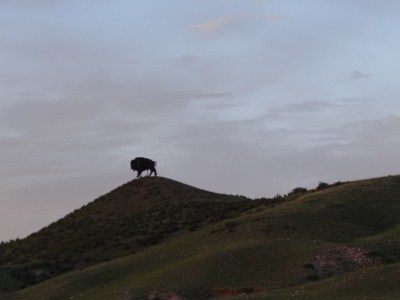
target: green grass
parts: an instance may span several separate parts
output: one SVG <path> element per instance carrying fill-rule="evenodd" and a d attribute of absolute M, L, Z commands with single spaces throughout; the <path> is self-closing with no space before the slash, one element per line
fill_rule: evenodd
<path fill-rule="evenodd" d="M 400 268 L 399 264 L 381 266 L 342 275 L 322 281 L 305 284 L 289 288 L 274 290 L 258 295 L 249 295 L 244 299 L 260 300 L 284 300 L 288 299 L 309 300 L 318 300 L 322 299 L 337 300 L 395 300 L 400 299 L 400 290 L 399 286 Z M 232 298 L 232 300 L 243 299 L 243 297 Z"/>
<path fill-rule="evenodd" d="M 27 299 L 32 296 L 42 299 L 67 299 L 73 296 L 83 299 L 104 299 L 115 296 L 116 291 L 125 291 L 131 293 L 154 290 L 194 290 L 200 287 L 205 287 L 269 286 L 275 288 L 297 283 L 304 282 L 304 274 L 302 268 L 302 258 L 309 255 L 322 246 L 318 244 L 307 245 L 299 241 L 289 241 L 285 239 L 270 241 L 266 239 L 260 240 L 258 236 L 249 236 L 246 232 L 224 233 L 213 233 L 208 228 L 175 239 L 130 256 L 107 263 L 64 275 L 18 293 L 17 299 Z M 301 244 L 301 251 L 297 249 Z"/>
<path fill-rule="evenodd" d="M 202 223 L 194 230 L 185 230 L 127 256 L 67 273 L 13 294 L 12 299 L 80 299 L 142 299 L 150 291 L 176 291 L 193 295 L 215 288 L 264 287 L 268 290 L 265 294 L 247 296 L 252 299 L 397 299 L 400 295 L 399 275 L 400 271 L 400 175 L 359 181 L 327 187 L 284 198 L 273 205 L 264 201 L 242 210 L 238 208 L 233 209 L 218 220 Z M 373 263 L 354 268 L 348 268 L 334 274 L 331 278 L 313 277 L 319 281 L 310 282 L 310 274 L 316 271 L 306 267 L 315 258 L 332 249 L 336 249 L 344 246 L 363 249 L 369 254 L 365 259 Z M 185 212 L 186 218 L 192 214 L 195 219 L 211 211 L 190 202 L 196 209 Z M 164 216 L 170 216 L 175 209 L 171 203 L 168 207 L 154 208 L 154 204 L 147 204 L 155 212 L 163 211 Z M 169 189 L 172 194 L 180 192 L 172 184 Z M 229 203 L 239 203 L 244 199 L 234 198 Z M 184 200 L 177 202 L 183 210 L 186 204 Z M 223 200 L 214 199 L 218 205 L 227 200 L 229 196 Z M 190 188 L 186 188 L 186 197 L 190 198 Z M 166 193 L 160 188 L 158 198 Z M 203 299 L 194 297 L 188 299 Z"/>

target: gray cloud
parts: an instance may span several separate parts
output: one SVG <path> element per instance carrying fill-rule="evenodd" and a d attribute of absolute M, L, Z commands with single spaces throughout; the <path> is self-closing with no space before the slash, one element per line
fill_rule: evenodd
<path fill-rule="evenodd" d="M 328 109 L 336 107 L 334 103 L 327 101 L 309 100 L 311 101 L 306 101 L 302 102 L 289 104 L 284 106 L 276 107 L 272 109 L 272 113 L 304 113 L 319 111 L 324 109 Z"/>
<path fill-rule="evenodd" d="M 232 95 L 232 93 L 214 92 L 209 92 L 207 93 L 198 93 L 200 94 L 196 95 L 196 98 L 201 99 L 206 99 L 225 98 Z"/>
<path fill-rule="evenodd" d="M 348 77 L 350 79 L 354 80 L 358 80 L 368 78 L 374 75 L 370 73 L 364 73 L 360 71 L 356 70 L 352 72 Z"/>
<path fill-rule="evenodd" d="M 383 175 L 396 173 L 396 169 L 392 163 L 393 159 L 397 160 L 400 155 L 397 151 L 399 144 L 396 137 L 396 131 L 399 127 L 399 117 L 391 117 L 386 119 L 345 124 L 339 127 L 318 129 L 308 132 L 300 130 L 289 131 L 280 129 L 274 130 L 259 130 L 258 134 L 251 128 L 243 128 L 243 124 L 234 122 L 199 124 L 194 124 L 171 138 L 176 141 L 180 156 L 171 159 L 168 164 L 176 170 L 163 170 L 169 174 L 184 181 L 197 182 L 201 186 L 215 190 L 248 195 L 256 197 L 271 196 L 276 193 L 285 193 L 297 185 L 313 187 L 321 180 L 331 182 L 342 180 L 352 180 L 367 177 L 371 174 Z M 298 146 L 309 141 L 309 147 Z M 235 175 L 227 178 L 226 173 Z M 207 179 L 201 175 L 208 174 Z"/>

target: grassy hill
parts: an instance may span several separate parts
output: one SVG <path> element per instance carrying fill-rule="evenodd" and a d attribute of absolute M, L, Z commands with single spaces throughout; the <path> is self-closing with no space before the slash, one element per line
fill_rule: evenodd
<path fill-rule="evenodd" d="M 277 202 L 270 199 L 256 201 L 223 195 L 213 194 L 185 186 L 188 198 L 195 200 L 191 196 L 193 191 L 197 192 L 197 200 L 190 204 L 210 201 L 216 205 L 211 211 L 219 205 L 225 207 L 219 218 L 202 219 L 195 228 L 183 227 L 164 236 L 155 243 L 142 248 L 138 247 L 132 254 L 123 256 L 79 270 L 74 270 L 3 298 L 12 299 L 146 299 L 153 296 L 159 299 L 204 299 L 231 294 L 232 299 L 243 299 L 239 294 L 248 293 L 248 299 L 398 299 L 400 295 L 400 175 L 388 177 L 357 181 L 333 186 L 320 185 L 321 188 L 306 192 L 300 189 Z M 131 182 L 82 209 L 94 209 L 96 202 L 102 201 L 117 191 L 120 196 L 128 186 L 141 182 Z M 147 203 L 145 211 L 157 203 L 170 201 L 162 200 L 165 190 L 161 190 Z M 171 183 L 171 199 L 178 191 L 173 188 L 181 184 L 162 178 L 156 180 Z M 201 216 L 206 212 L 197 208 L 187 212 L 187 216 Z M 153 192 L 158 181 L 145 180 L 141 183 L 151 186 Z M 183 205 L 188 199 L 176 197 L 176 205 Z M 160 219 L 167 218 L 171 212 L 166 211 Z"/>
<path fill-rule="evenodd" d="M 20 289 L 67 272 L 124 256 L 140 251 L 174 236 L 195 230 L 200 227 L 229 217 L 238 216 L 242 212 L 254 207 L 258 204 L 244 197 L 231 196 L 208 192 L 185 184 L 161 177 L 134 180 L 121 186 L 61 219 L 24 239 L 0 244 L 0 291 L 8 292 Z"/>

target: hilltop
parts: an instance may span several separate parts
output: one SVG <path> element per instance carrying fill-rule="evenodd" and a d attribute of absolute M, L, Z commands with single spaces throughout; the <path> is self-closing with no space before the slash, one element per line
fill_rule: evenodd
<path fill-rule="evenodd" d="M 254 207 L 256 203 L 244 197 L 231 196 L 209 192 L 169 179 L 160 177 L 133 180 L 121 186 L 91 202 L 61 219 L 24 239 L 0 244 L 0 277 L 0 291 L 11 291 L 26 287 L 70 271 L 84 268 L 88 266 L 107 261 L 134 253 L 161 242 L 166 239 L 230 217 L 238 216 L 242 212 Z"/>
<path fill-rule="evenodd" d="M 79 221 L 82 214 L 92 216 L 92 223 L 97 224 L 94 216 L 101 215 L 98 222 L 105 227 L 114 220 L 112 216 L 122 215 L 129 210 L 120 208 L 140 198 L 144 203 L 131 205 L 133 216 L 141 209 L 142 214 L 150 214 L 146 222 L 140 221 L 135 226 L 148 222 L 158 225 L 150 228 L 174 228 L 172 220 L 181 224 L 149 245 L 136 244 L 137 232 L 127 235 L 137 247 L 131 253 L 122 251 L 118 243 L 109 245 L 111 253 L 119 253 L 109 261 L 85 265 L 80 269 L 75 267 L 68 272 L 16 293 L 9 295 L 10 299 L 121 299 L 174 299 L 208 299 L 214 297 L 254 292 L 246 297 L 253 299 L 377 299 L 398 299 L 400 295 L 399 281 L 400 265 L 400 175 L 331 185 L 321 184 L 318 189 L 308 191 L 300 188 L 294 189 L 289 195 L 275 199 L 262 199 L 255 201 L 241 197 L 217 194 L 204 191 L 163 178 L 148 178 L 128 183 L 26 239 L 25 243 L 37 235 L 46 235 L 54 231 L 54 237 L 65 233 L 56 231 L 54 226 L 73 216 Z M 195 227 L 185 226 L 181 219 L 192 220 L 198 218 Z M 93 253 L 89 245 L 82 253 Z M 103 209 L 114 212 L 107 220 L 108 213 Z M 161 223 L 152 223 L 160 219 L 165 221 Z M 81 230 L 87 233 L 85 225 Z"/>

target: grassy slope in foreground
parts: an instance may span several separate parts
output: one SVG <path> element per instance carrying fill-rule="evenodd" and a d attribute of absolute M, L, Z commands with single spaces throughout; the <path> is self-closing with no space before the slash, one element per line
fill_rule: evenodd
<path fill-rule="evenodd" d="M 343 274 L 338 276 L 321 281 L 306 284 L 283 289 L 274 290 L 261 294 L 248 296 L 246 299 L 257 300 L 282 300 L 286 299 L 309 300 L 319 300 L 323 299 L 336 300 L 376 300 L 380 299 L 385 300 L 395 300 L 400 299 L 400 264 L 396 264 L 384 265 L 365 269 L 350 273 Z M 232 298 L 232 300 L 244 299 L 243 297 Z"/>
<path fill-rule="evenodd" d="M 15 299 L 84 299 L 130 299 L 134 294 L 154 290 L 192 291 L 198 288 L 225 287 L 250 287 L 263 286 L 272 291 L 257 299 L 286 299 L 296 295 L 305 299 L 316 299 L 323 297 L 331 299 L 354 299 L 362 296 L 362 287 L 374 287 L 374 299 L 395 299 L 400 289 L 398 282 L 400 238 L 399 222 L 400 204 L 400 176 L 387 177 L 354 182 L 316 192 L 272 208 L 260 208 L 239 218 L 228 220 L 176 238 L 130 256 L 61 276 L 15 294 Z M 371 263 L 347 273 L 311 284 L 308 279 L 313 270 L 304 266 L 328 249 L 336 249 L 344 246 L 359 247 L 373 254 L 373 259 L 366 255 L 365 260 L 371 259 Z M 347 272 L 346 263 L 353 263 L 339 260 L 344 257 L 336 257 L 336 263 L 343 263 Z M 390 265 L 382 265 L 381 261 L 390 262 Z M 318 274 L 322 280 L 325 274 Z"/>

